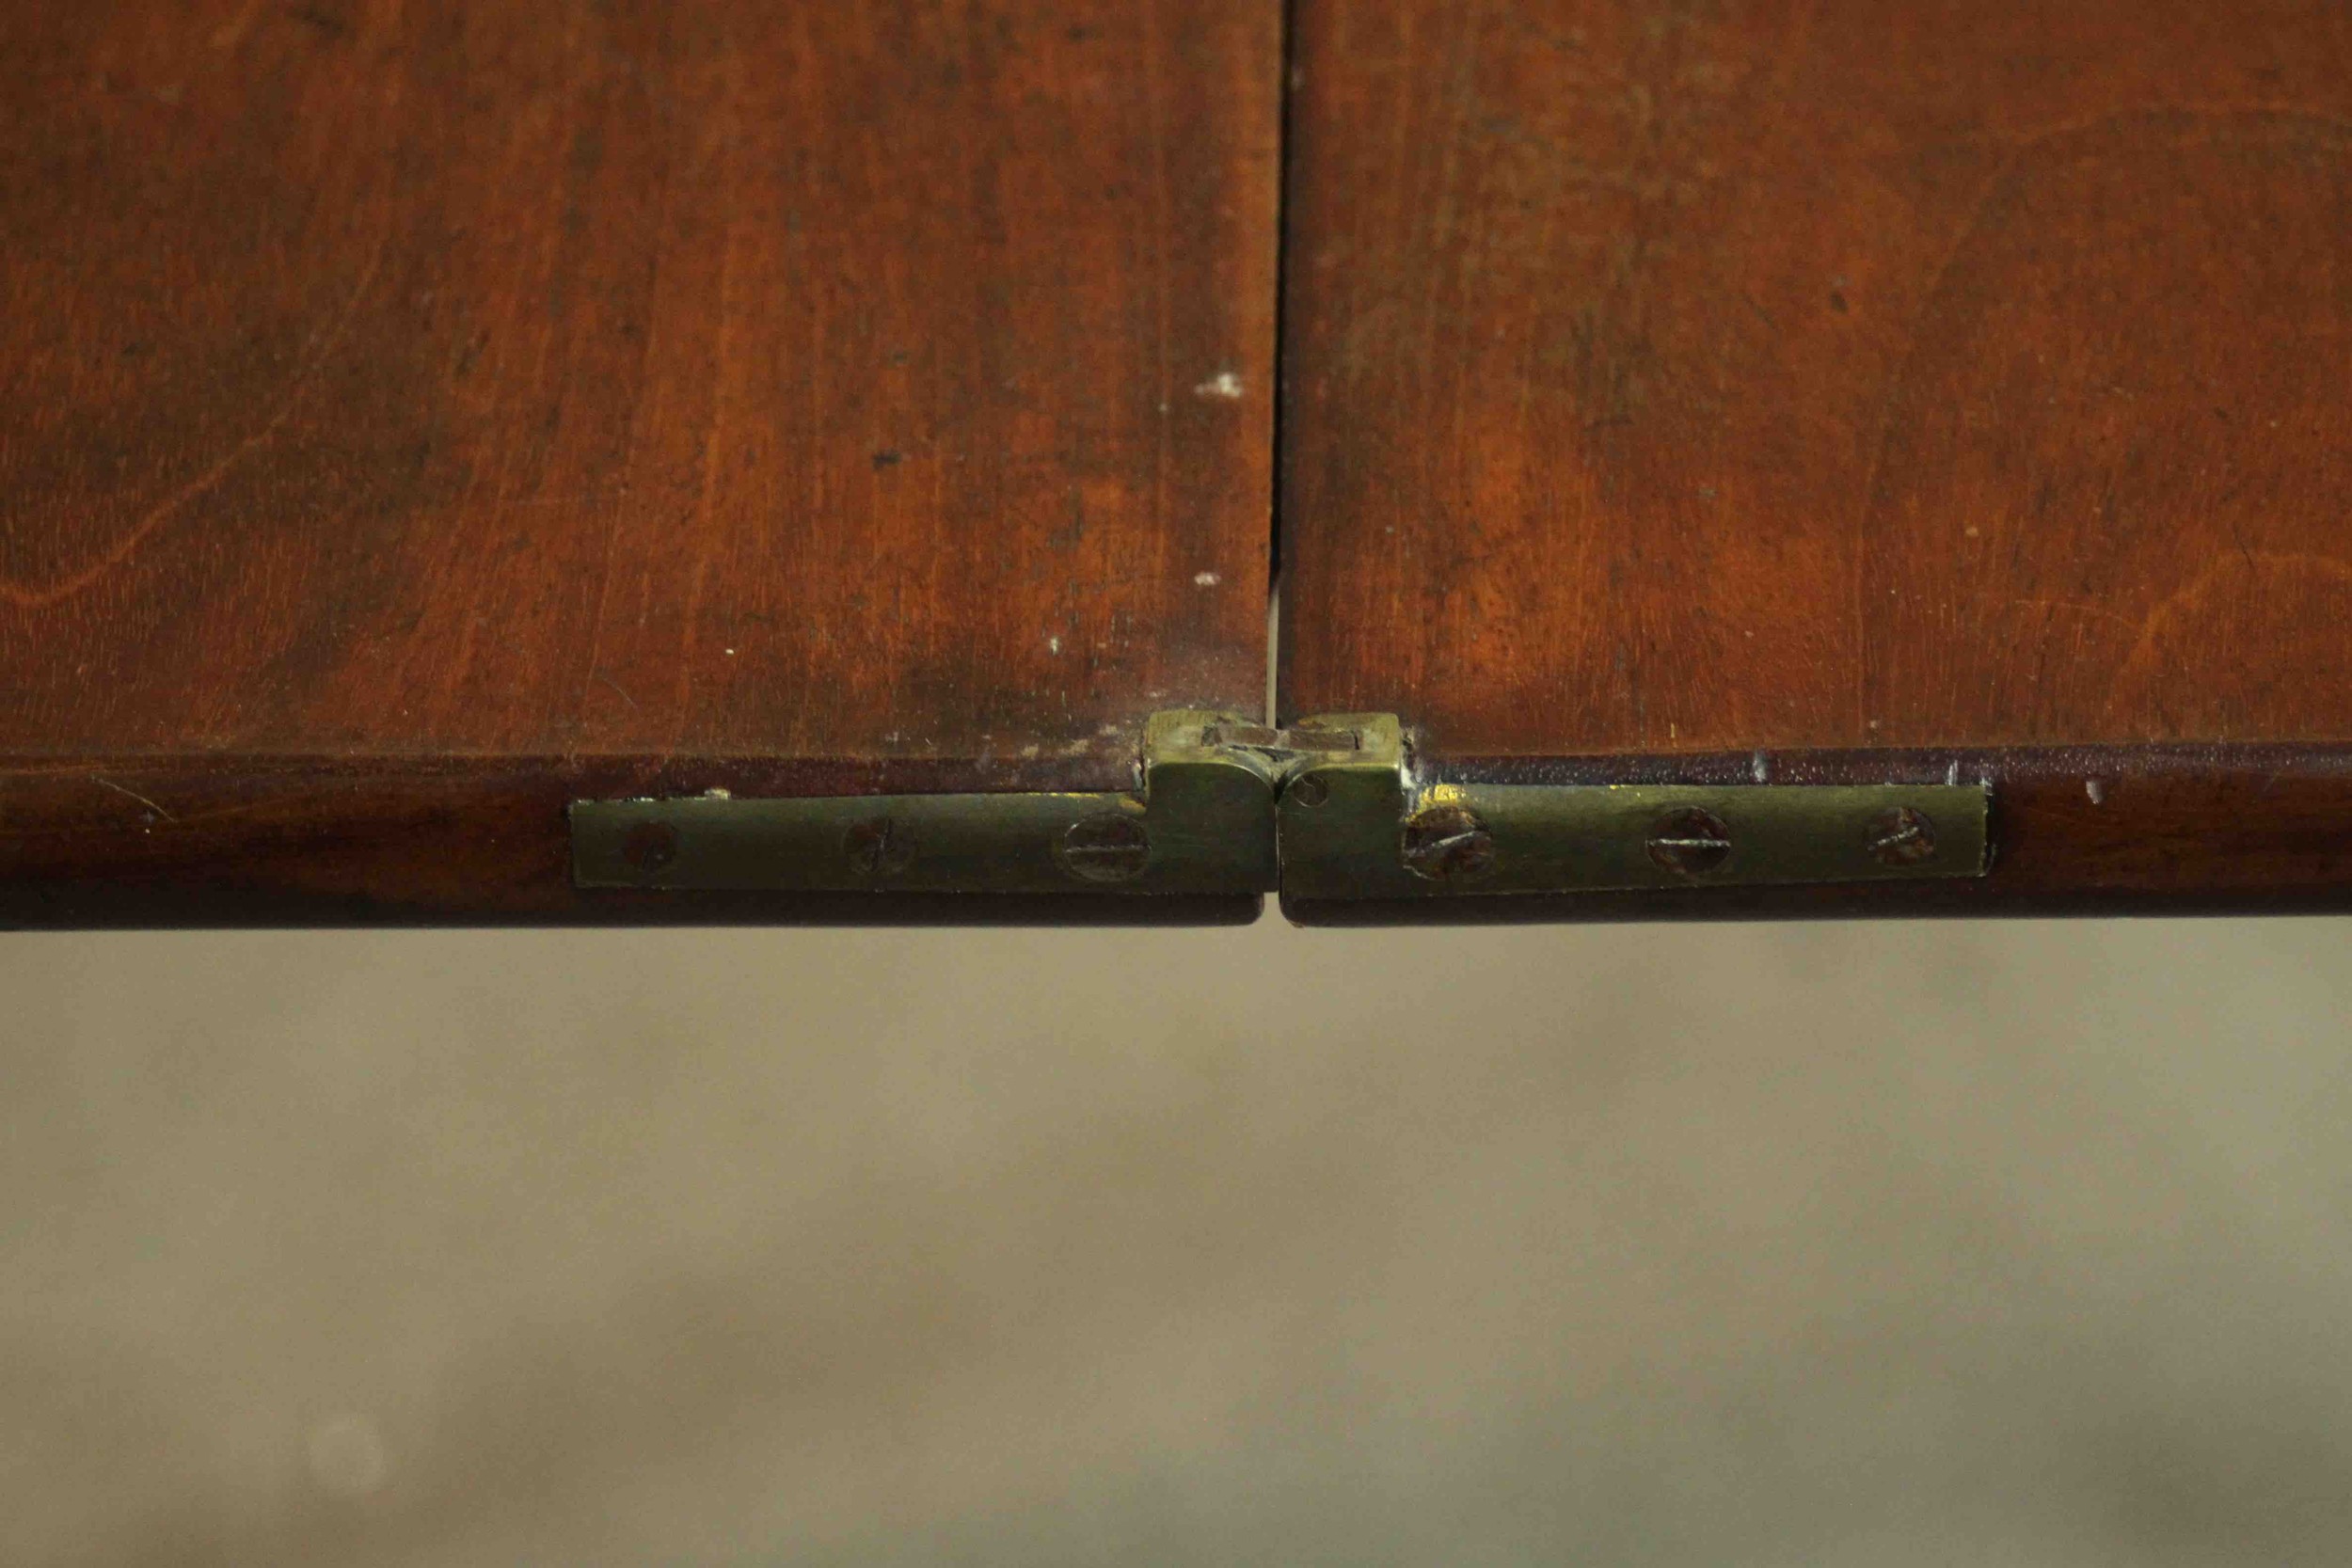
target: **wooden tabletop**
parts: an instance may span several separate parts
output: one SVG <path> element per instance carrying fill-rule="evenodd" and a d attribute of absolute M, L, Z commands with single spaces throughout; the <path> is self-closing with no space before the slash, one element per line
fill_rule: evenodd
<path fill-rule="evenodd" d="M 580 913 L 563 870 L 567 798 L 660 789 L 1118 788 L 1152 709 L 1263 709 L 1279 147 L 1279 8 L 1254 0 L 987 0 L 953 7 L 459 4 L 278 6 L 0 7 L 0 808 L 19 861 L 9 903 L 24 919 L 310 907 L 383 917 Z"/>
<path fill-rule="evenodd" d="M 1677 6 L 1642 0 L 1311 0 L 1297 9 L 1287 227 L 1283 703 L 1290 712 L 1394 708 L 1419 724 L 1425 756 L 1487 779 L 1993 779 L 2004 848 L 1986 886 L 1905 890 L 1902 898 L 2008 908 L 2029 896 L 2335 896 L 2352 863 L 2340 743 L 2352 736 L 2352 11 L 2306 0 Z"/>
<path fill-rule="evenodd" d="M 573 801 L 1134 791 L 1154 712 L 1263 716 L 1270 556 L 1281 571 L 1278 715 L 1392 714 L 1420 783 L 1986 785 L 1992 874 L 1939 883 L 1453 902 L 1420 915 L 2338 907 L 2352 892 L 2352 15 L 2328 0 L 1683 4 L 1654 0 L 967 0 L 949 6 L 202 4 L 0 8 L 0 923 L 938 918 L 972 902 L 577 886 L 566 811 Z M 986 906 L 988 918 L 1242 918 L 1248 896 L 1124 901 L 1091 889 Z"/>

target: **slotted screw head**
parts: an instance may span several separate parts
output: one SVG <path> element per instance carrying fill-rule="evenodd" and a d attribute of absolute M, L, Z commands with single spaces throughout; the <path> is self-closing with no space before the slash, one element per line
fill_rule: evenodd
<path fill-rule="evenodd" d="M 1892 867 L 1917 865 L 1933 858 L 1937 847 L 1933 822 L 1925 813 L 1907 805 L 1883 810 L 1871 818 L 1865 840 L 1867 850 L 1879 863 Z"/>
<path fill-rule="evenodd" d="M 1688 877 L 1702 877 L 1720 868 L 1730 856 L 1733 847 L 1726 825 L 1712 813 L 1697 808 L 1684 808 L 1666 813 L 1656 821 L 1645 844 L 1651 860 L 1661 868 Z"/>
<path fill-rule="evenodd" d="M 623 842 L 622 856 L 626 863 L 641 875 L 656 874 L 675 863 L 678 855 L 678 836 L 675 829 L 667 822 L 648 820 L 638 823 L 630 829 Z"/>
<path fill-rule="evenodd" d="M 1401 851 L 1404 863 L 1413 874 L 1433 880 L 1466 880 L 1485 875 L 1494 868 L 1496 854 L 1490 829 L 1475 814 L 1459 805 L 1444 804 L 1423 808 L 1407 820 L 1402 833 Z"/>
<path fill-rule="evenodd" d="M 845 836 L 845 849 L 851 867 L 864 877 L 885 878 L 901 874 L 914 862 L 915 845 L 912 834 L 887 816 L 854 823 Z"/>
<path fill-rule="evenodd" d="M 1131 879 L 1144 873 L 1150 859 L 1150 839 L 1142 822 L 1130 816 L 1104 814 L 1083 819 L 1067 830 L 1059 845 L 1058 859 L 1066 873 L 1089 882 L 1113 883 Z"/>

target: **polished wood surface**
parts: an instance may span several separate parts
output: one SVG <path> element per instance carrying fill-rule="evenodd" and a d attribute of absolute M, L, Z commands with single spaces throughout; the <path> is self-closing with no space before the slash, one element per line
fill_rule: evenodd
<path fill-rule="evenodd" d="M 1433 756 L 1677 755 L 1768 748 L 1995 748 L 2352 739 L 2352 10 L 2326 0 L 2061 0 L 2042 6 L 1947 1 L 1299 0 L 1287 229 L 1283 706 L 1288 713 L 1393 707 L 1418 721 Z"/>
<path fill-rule="evenodd" d="M 2003 915 L 2298 914 L 2352 912 L 2352 747 L 2125 745 L 2084 748 L 1929 750 L 1875 748 L 1826 752 L 1589 756 L 1576 758 L 1450 757 L 1442 767 L 1447 778 L 1507 784 L 1752 783 L 1846 784 L 1992 780 L 1991 863 L 1983 878 L 1835 885 L 1719 887 L 1433 900 L 1321 900 L 1284 896 L 1283 911 L 1301 925 L 1356 925 Z"/>
<path fill-rule="evenodd" d="M 342 854 L 333 781 L 368 777 L 393 793 L 428 773 L 445 846 L 521 832 L 559 902 L 564 792 L 584 768 L 707 786 L 803 762 L 803 783 L 901 762 L 951 787 L 1119 787 L 1153 707 L 1259 707 L 1263 685 L 1280 51 L 1279 8 L 1257 0 L 1002 0 L 863 5 L 220 4 L 0 8 L 0 852 L 23 878 L 121 880 L 167 866 L 193 908 L 293 843 Z M 461 911 L 465 868 L 390 877 L 382 858 L 341 879 L 342 906 Z M 221 801 L 308 767 L 311 807 L 238 845 Z M 210 868 L 175 854 L 211 809 Z M 515 780 L 534 780 L 532 815 L 504 816 Z"/>
<path fill-rule="evenodd" d="M 2320 0 L 1684 4 L 1661 0 L 1295 0 L 1287 54 L 1273 0 L 900 0 L 877 6 L 220 5 L 0 8 L 0 923 L 913 918 L 908 902 L 579 893 L 565 875 L 564 805 L 579 796 L 1122 787 L 1152 708 L 1258 706 L 1273 474 L 1278 163 L 1288 157 L 1281 448 L 1284 711 L 1400 711 L 1428 768 L 1464 778 L 1988 778 L 1995 786 L 1994 874 L 1968 886 L 1423 906 L 1414 915 L 2336 906 L 2352 894 L 2352 12 Z M 1095 899 L 990 917 L 1094 917 Z"/>
<path fill-rule="evenodd" d="M 580 7 L 500 4 L 8 7 L 0 24 L 0 748 L 8 752 L 658 753 L 975 756 L 1086 741 L 1153 705 L 1253 705 L 1262 688 L 1279 40 L 1273 8 L 1250 0 L 993 0 L 957 5 Z"/>
<path fill-rule="evenodd" d="M 1046 895 L 812 894 L 580 889 L 572 884 L 566 807 L 574 800 L 683 796 L 721 787 L 741 796 L 879 795 L 970 789 L 977 766 L 967 758 L 870 763 L 700 756 L 671 758 L 276 758 L 76 759 L 14 768 L 0 797 L 0 929 L 270 926 L 800 924 L 1144 925 L 1247 923 L 1261 911 L 1258 895 L 1128 895 L 1082 890 Z M 990 765 L 980 782 L 997 789 L 1057 789 L 1070 759 Z"/>

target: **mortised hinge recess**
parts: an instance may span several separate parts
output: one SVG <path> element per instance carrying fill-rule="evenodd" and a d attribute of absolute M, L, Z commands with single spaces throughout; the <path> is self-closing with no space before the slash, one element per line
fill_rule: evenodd
<path fill-rule="evenodd" d="M 1375 899 L 1979 877 L 1988 865 L 1989 791 L 1983 784 L 1524 785 L 1420 779 L 1394 714 L 1343 714 L 1306 720 L 1281 730 L 1211 711 L 1171 711 L 1151 716 L 1134 790 L 750 799 L 713 794 L 674 800 L 578 800 L 570 808 L 574 881 L 582 888 L 1018 894 L 1252 895 L 1274 891 L 1307 899 Z"/>

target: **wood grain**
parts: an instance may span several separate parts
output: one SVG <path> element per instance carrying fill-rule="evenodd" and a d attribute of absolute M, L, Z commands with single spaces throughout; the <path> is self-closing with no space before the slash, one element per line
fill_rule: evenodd
<path fill-rule="evenodd" d="M 1447 778 L 1515 784 L 1749 784 L 1760 770 L 1771 783 L 1837 784 L 1993 780 L 1991 869 L 1982 879 L 1832 885 L 1703 888 L 1454 899 L 1327 901 L 1284 896 L 1283 912 L 1301 925 L 1359 925 L 1923 916 L 2352 913 L 2352 747 L 2119 745 L 2077 748 L 1906 749 L 1549 757 L 1449 757 Z"/>
<path fill-rule="evenodd" d="M 961 790 L 975 784 L 976 764 L 954 758 L 850 762 L 765 757 L 362 758 L 294 755 L 222 762 L 214 757 L 81 759 L 18 765 L 0 777 L 0 929 L 246 927 L 893 924 L 1048 925 L 1237 924 L 1258 917 L 1259 895 L 1133 895 L 1080 890 L 1048 895 L 813 894 L 580 889 L 572 882 L 565 809 L 572 800 L 687 796 L 720 787 L 742 796 L 876 795 Z M 988 768 L 979 781 L 995 789 L 1051 789 L 1069 763 L 1058 759 Z"/>
<path fill-rule="evenodd" d="M 1439 757 L 1705 753 L 1767 748 L 1995 748 L 2352 739 L 2352 9 L 2322 0 L 1300 0 L 1287 238 L 1283 710 L 1398 709 Z"/>
<path fill-rule="evenodd" d="M 203 800 L 301 758 L 340 777 L 439 778 L 435 800 L 463 818 L 468 778 L 559 780 L 589 763 L 714 776 L 733 761 L 930 764 L 947 787 L 1118 787 L 1152 707 L 1258 707 L 1263 681 L 1280 18 L 1262 0 L 886 0 L 858 5 L 219 2 L 0 8 L 0 875 L 69 822 L 94 866 L 140 848 L 87 832 L 114 779 L 151 767 Z M 561 806 L 526 831 L 561 840 Z"/>

